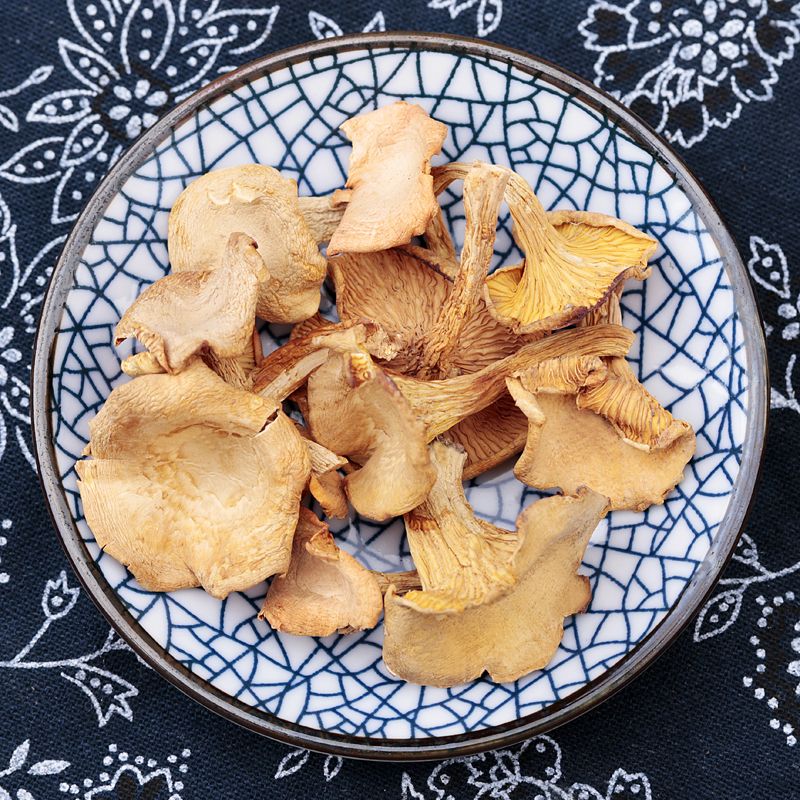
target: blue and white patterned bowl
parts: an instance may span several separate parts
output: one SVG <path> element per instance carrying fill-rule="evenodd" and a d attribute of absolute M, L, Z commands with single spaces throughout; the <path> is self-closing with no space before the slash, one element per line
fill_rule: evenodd
<path fill-rule="evenodd" d="M 85 209 L 60 259 L 43 311 L 34 371 L 35 436 L 43 483 L 57 526 L 75 568 L 101 609 L 138 652 L 179 687 L 213 709 L 260 732 L 315 748 L 367 758 L 423 758 L 496 746 L 557 725 L 597 703 L 636 673 L 673 639 L 702 601 L 732 550 L 752 495 L 761 457 L 766 413 L 765 355 L 760 323 L 746 275 L 729 236 L 697 183 L 667 147 L 615 102 L 573 76 L 519 53 L 476 42 L 433 36 L 394 34 L 356 37 L 294 49 L 249 65 L 206 88 L 162 119 L 121 159 Z M 583 563 L 594 590 L 589 610 L 567 621 L 564 639 L 550 666 L 508 685 L 483 680 L 446 690 L 416 687 L 391 677 L 381 661 L 382 629 L 348 636 L 301 638 L 276 633 L 255 617 L 266 588 L 262 585 L 219 602 L 198 589 L 161 594 L 144 591 L 120 564 L 100 551 L 84 520 L 73 466 L 88 438 L 88 424 L 114 386 L 123 381 L 112 329 L 122 313 L 146 285 L 167 273 L 166 223 L 171 205 L 188 182 L 212 168 L 254 162 L 269 164 L 296 178 L 302 194 L 326 194 L 344 183 L 349 146 L 337 127 L 354 114 L 400 98 L 420 104 L 450 128 L 442 160 L 485 160 L 511 166 L 529 181 L 546 207 L 584 209 L 617 215 L 652 234 L 660 244 L 649 281 L 629 287 L 623 299 L 625 321 L 638 335 L 632 358 L 645 385 L 697 431 L 698 452 L 666 504 L 641 513 L 614 512 L 594 534 Z M 341 543 L 370 566 L 386 570 L 411 566 L 401 524 L 377 525 L 355 518 L 335 530 Z M 467 494 L 478 514 L 507 527 L 535 494 L 514 479 L 510 464 L 471 482 Z M 462 210 L 454 195 L 444 201 L 456 241 L 464 231 Z M 506 219 L 497 238 L 497 263 L 516 256 Z M 277 343 L 284 331 L 267 329 L 264 335 Z"/>

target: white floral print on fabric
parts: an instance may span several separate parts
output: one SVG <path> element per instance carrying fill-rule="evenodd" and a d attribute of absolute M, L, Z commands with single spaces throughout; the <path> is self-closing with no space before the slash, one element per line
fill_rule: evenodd
<path fill-rule="evenodd" d="M 620 768 L 613 773 L 606 786 L 600 789 L 584 783 L 564 784 L 562 772 L 562 750 L 552 737 L 542 735 L 527 741 L 516 747 L 473 756 L 450 759 L 439 763 L 430 772 L 423 787 L 416 786 L 408 774 L 404 772 L 402 780 L 402 800 L 477 800 L 493 798 L 508 800 L 519 790 L 519 796 L 552 800 L 653 800 L 649 778 L 644 773 L 630 773 Z"/>
<path fill-rule="evenodd" d="M 790 271 L 787 259 L 781 246 L 775 243 L 768 243 L 760 236 L 751 236 L 750 241 L 751 256 L 747 264 L 750 275 L 757 286 L 762 299 L 761 307 L 765 322 L 765 332 L 768 341 L 780 338 L 782 344 L 792 342 L 800 338 L 800 288 L 794 286 L 793 276 Z M 770 362 L 773 373 L 773 384 L 771 388 L 771 409 L 792 409 L 800 414 L 800 399 L 795 381 L 800 375 L 794 376 L 798 354 L 776 346 L 770 350 Z"/>
<path fill-rule="evenodd" d="M 77 35 L 58 39 L 58 53 L 69 78 L 66 86 L 38 98 L 27 111 L 26 120 L 52 130 L 12 155 L 0 168 L 0 177 L 19 183 L 56 182 L 50 222 L 58 225 L 75 219 L 99 176 L 105 173 L 127 146 L 173 104 L 183 99 L 211 79 L 240 63 L 244 54 L 260 46 L 270 34 L 280 5 L 240 10 L 225 2 L 208 3 L 201 0 L 143 0 L 133 3 L 122 0 L 66 0 Z"/>
<path fill-rule="evenodd" d="M 496 30 L 500 24 L 503 14 L 503 0 L 429 0 L 428 7 L 434 9 L 444 9 L 448 11 L 451 19 L 455 19 L 468 10 L 475 9 L 476 21 L 476 32 L 479 37 L 487 37 Z"/>
<path fill-rule="evenodd" d="M 312 33 L 317 39 L 322 40 L 342 36 L 344 32 L 338 23 L 333 19 L 314 10 L 310 10 L 308 14 L 309 25 Z M 386 30 L 386 23 L 384 13 L 379 10 L 363 28 L 363 32 L 377 32 Z"/>
<path fill-rule="evenodd" d="M 139 695 L 138 688 L 114 672 L 99 666 L 97 662 L 106 654 L 116 651 L 130 651 L 128 645 L 111 629 L 100 648 L 82 655 L 51 660 L 30 659 L 30 655 L 52 626 L 69 615 L 78 601 L 81 589 L 70 585 L 65 571 L 61 571 L 56 580 L 47 580 L 41 600 L 41 609 L 44 619 L 27 644 L 12 657 L 6 660 L 0 660 L 0 670 L 57 670 L 58 676 L 75 686 L 89 699 L 99 727 L 104 727 L 115 714 L 131 721 L 134 715 L 129 700 Z"/>
<path fill-rule="evenodd" d="M 779 68 L 796 54 L 795 46 L 800 40 L 800 7 L 795 0 L 635 0 L 627 2 L 594 1 L 579 26 L 586 48 L 599 54 L 595 65 L 596 83 L 648 120 L 666 138 L 688 148 L 705 138 L 713 127 L 726 128 L 741 115 L 744 104 L 773 99 L 773 88 L 779 79 Z"/>
<path fill-rule="evenodd" d="M 35 800 L 35 796 L 29 789 L 33 788 L 38 792 L 47 787 L 47 781 L 42 780 L 43 777 L 57 775 L 70 767 L 70 762 L 58 759 L 51 759 L 33 760 L 31 752 L 31 741 L 27 739 L 13 749 L 6 767 L 0 770 L 0 800 L 10 800 L 14 797 L 18 800 Z M 4 746 L 0 751 L 0 765 L 2 765 L 5 755 Z"/>

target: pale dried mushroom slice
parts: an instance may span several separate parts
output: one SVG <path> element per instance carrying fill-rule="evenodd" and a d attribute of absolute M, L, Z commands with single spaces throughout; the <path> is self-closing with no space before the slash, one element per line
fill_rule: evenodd
<path fill-rule="evenodd" d="M 383 608 L 383 597 L 378 581 L 374 575 L 351 556 L 336 545 L 327 525 L 308 509 L 302 508 L 296 529 L 288 571 L 275 577 L 270 586 L 259 617 L 267 620 L 273 629 L 295 635 L 324 637 L 337 633 L 346 633 L 373 628 L 377 623 Z"/>
<path fill-rule="evenodd" d="M 342 320 L 372 320 L 390 335 L 397 336 L 399 351 L 392 359 L 382 359 L 381 363 L 395 372 L 413 376 L 419 372 L 423 362 L 429 330 L 436 324 L 454 283 L 430 263 L 420 259 L 404 248 L 375 253 L 345 254 L 329 262 L 336 291 L 337 312 Z M 466 317 L 458 339 L 449 357 L 451 369 L 456 373 L 474 372 L 514 352 L 529 339 L 516 336 L 489 314 L 483 299 L 479 298 L 473 312 Z"/>
<path fill-rule="evenodd" d="M 377 324 L 367 321 L 347 321 L 335 324 L 317 317 L 316 324 L 309 326 L 307 321 L 301 324 L 308 332 L 303 335 L 291 337 L 289 341 L 266 356 L 251 376 L 252 387 L 254 392 L 279 400 L 283 400 L 301 387 L 312 372 L 327 360 L 331 351 L 362 350 L 387 357 L 393 356 L 398 348 Z"/>
<path fill-rule="evenodd" d="M 85 516 L 99 546 L 130 569 L 144 588 L 159 592 L 200 585 L 217 598 L 249 587 L 288 568 L 293 534 L 299 511 L 301 494 L 309 476 L 309 459 L 303 441 L 292 422 L 272 403 L 228 385 L 197 360 L 177 375 L 146 375 L 115 388 L 90 426 L 92 458 L 76 463 Z"/>
<path fill-rule="evenodd" d="M 438 208 L 430 172 L 430 159 L 440 151 L 447 133 L 446 125 L 431 119 L 420 106 L 400 101 L 350 119 L 340 127 L 353 144 L 346 187 L 351 190 L 341 222 L 331 238 L 328 248 L 329 255 L 347 252 L 375 252 L 408 243 L 414 236 L 422 234 Z"/>
<path fill-rule="evenodd" d="M 381 522 L 418 506 L 425 499 L 434 479 L 423 426 L 416 418 L 394 383 L 371 359 L 366 351 L 346 351 L 329 356 L 329 360 L 310 375 L 307 386 L 307 422 L 314 439 L 337 454 L 345 456 L 361 466 L 345 478 L 345 490 L 357 513 Z"/>
<path fill-rule="evenodd" d="M 143 375 L 164 373 L 165 370 L 154 355 L 148 351 L 143 351 L 131 355 L 122 360 L 120 365 L 122 372 L 130 377 L 138 377 Z"/>
<path fill-rule="evenodd" d="M 487 671 L 494 682 L 509 682 L 550 663 L 562 637 L 564 617 L 586 610 L 591 595 L 588 579 L 577 572 L 591 534 L 606 512 L 607 498 L 588 490 L 582 490 L 575 496 L 545 498 L 526 508 L 517 519 L 517 534 L 521 542 L 510 568 L 515 581 L 505 592 L 484 603 L 463 607 L 455 601 L 450 608 L 436 604 L 432 609 L 421 597 L 427 592 L 411 592 L 401 597 L 390 587 L 385 596 L 384 644 L 383 655 L 385 664 L 392 673 L 405 680 L 424 685 L 450 687 L 472 680 Z"/>
<path fill-rule="evenodd" d="M 511 564 L 520 544 L 520 538 L 516 531 L 503 530 L 476 517 L 464 494 L 462 478 L 466 455 L 460 447 L 438 439 L 430 445 L 431 458 L 436 474 L 436 480 L 424 503 L 405 515 L 404 519 L 409 547 L 423 589 L 406 596 L 421 609 L 436 610 L 461 610 L 467 607 L 489 602 L 508 590 L 517 581 Z"/>
<path fill-rule="evenodd" d="M 198 354 L 210 350 L 219 358 L 238 356 L 250 346 L 259 282 L 264 280 L 267 274 L 253 240 L 243 234 L 235 233 L 229 237 L 221 262 L 215 270 L 169 274 L 146 288 L 123 315 L 115 330 L 116 345 L 131 337 L 140 340 L 164 371 L 171 373 L 179 372 Z M 140 359 L 136 367 L 141 367 L 144 359 Z"/>
<path fill-rule="evenodd" d="M 661 504 L 682 478 L 684 470 L 695 450 L 695 436 L 688 424 L 672 420 L 653 441 L 661 443 L 656 448 L 624 438 L 614 424 L 599 413 L 578 406 L 575 393 L 540 392 L 536 386 L 526 385 L 525 377 L 509 378 L 509 390 L 529 422 L 527 444 L 515 467 L 515 475 L 525 484 L 540 489 L 559 488 L 568 494 L 585 485 L 609 497 L 612 509 L 643 510 L 654 504 Z M 636 419 L 643 420 L 636 410 L 641 402 L 634 391 L 630 407 Z M 596 390 L 589 387 L 589 395 Z M 651 429 L 646 424 L 643 432 Z"/>
<path fill-rule="evenodd" d="M 312 439 L 306 428 L 298 424 L 298 430 L 305 440 L 310 460 L 311 470 L 308 488 L 314 498 L 320 505 L 328 518 L 344 518 L 348 516 L 349 506 L 344 488 L 344 480 L 338 470 L 349 465 L 347 459 L 337 455 Z"/>
<path fill-rule="evenodd" d="M 340 193 L 322 196 L 299 196 L 298 201 L 300 211 L 311 234 L 318 245 L 326 244 L 330 241 L 331 237 L 340 223 L 346 206 L 346 200 Z"/>
<path fill-rule="evenodd" d="M 231 233 L 242 232 L 254 239 L 267 270 L 267 277 L 259 283 L 256 310 L 259 317 L 272 322 L 291 323 L 306 319 L 317 311 L 320 299 L 319 290 L 326 273 L 326 264 L 313 234 L 303 216 L 298 199 L 296 182 L 268 166 L 252 164 L 211 171 L 191 182 L 175 202 L 169 217 L 168 246 L 172 269 L 176 272 L 214 270 L 220 266 L 227 241 Z"/>

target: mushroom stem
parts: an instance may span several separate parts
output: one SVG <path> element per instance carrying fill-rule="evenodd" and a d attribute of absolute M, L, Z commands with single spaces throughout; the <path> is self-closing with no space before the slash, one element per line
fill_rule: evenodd
<path fill-rule="evenodd" d="M 464 327 L 479 301 L 493 254 L 498 213 L 509 178 L 508 170 L 477 162 L 468 171 L 464 180 L 464 203 L 466 219 L 466 236 L 461 255 L 460 266 L 450 291 L 424 341 L 422 357 L 417 375 L 422 378 L 448 376 L 452 366 L 451 357 Z"/>
<path fill-rule="evenodd" d="M 598 356 L 625 356 L 633 341 L 633 333 L 618 325 L 599 325 L 594 327 L 568 330 L 525 345 L 515 353 L 492 364 L 477 372 L 446 379 L 429 381 L 398 375 L 391 376 L 394 383 L 409 403 L 415 417 L 424 424 L 429 441 L 445 432 L 462 419 L 485 408 L 503 394 L 506 389 L 506 378 L 515 372 L 532 366 L 544 360 L 571 355 Z"/>

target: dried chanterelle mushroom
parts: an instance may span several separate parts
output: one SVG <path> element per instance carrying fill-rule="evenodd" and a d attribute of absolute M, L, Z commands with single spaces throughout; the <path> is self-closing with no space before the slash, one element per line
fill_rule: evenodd
<path fill-rule="evenodd" d="M 169 217 L 168 249 L 172 268 L 175 272 L 214 270 L 222 264 L 226 245 L 232 233 L 243 232 L 255 241 L 267 272 L 267 278 L 260 281 L 256 309 L 258 316 L 271 322 L 290 323 L 306 319 L 317 311 L 320 298 L 319 288 L 326 274 L 326 265 L 317 243 L 303 216 L 298 198 L 296 182 L 268 166 L 252 164 L 215 170 L 192 181 L 175 202 Z"/>
<path fill-rule="evenodd" d="M 681 479 L 685 468 L 695 451 L 695 436 L 688 423 L 674 419 L 639 383 L 623 357 L 573 361 L 571 371 L 564 363 L 541 365 L 508 380 L 509 390 L 530 422 L 527 444 L 515 468 L 515 475 L 526 484 L 538 488 L 558 487 L 569 493 L 583 484 L 608 496 L 613 509 L 642 510 L 654 504 L 660 504 Z"/>
<path fill-rule="evenodd" d="M 497 269 L 486 282 L 485 298 L 490 311 L 497 319 L 519 334 L 551 331 L 575 323 L 607 299 L 616 286 L 629 278 L 644 279 L 649 273 L 647 262 L 658 246 L 654 240 L 629 224 L 605 215 L 585 212 L 558 212 L 548 215 L 526 181 L 511 171 L 505 195 L 514 225 L 514 236 L 525 257 L 523 264 Z M 438 169 L 437 183 L 441 185 L 467 174 L 468 164 L 450 164 Z"/>
<path fill-rule="evenodd" d="M 297 526 L 289 568 L 285 575 L 276 576 L 270 586 L 260 616 L 268 621 L 273 628 L 290 634 L 320 637 L 372 628 L 376 625 L 383 609 L 383 598 L 378 580 L 375 575 L 336 545 L 327 525 L 308 509 L 302 508 Z"/>
<path fill-rule="evenodd" d="M 415 236 L 421 234 L 438 209 L 430 173 L 430 158 L 440 151 L 447 133 L 446 125 L 431 119 L 421 107 L 400 101 L 347 120 L 341 127 L 353 144 L 348 173 L 348 202 L 341 221 L 332 236 L 328 248 L 329 255 L 346 252 L 374 252 L 407 243 Z"/>
<path fill-rule="evenodd" d="M 433 445 L 438 479 L 425 505 L 406 516 L 407 530 L 423 589 L 399 596 L 391 586 L 385 596 L 384 662 L 395 675 L 411 682 L 447 688 L 476 678 L 486 671 L 494 681 L 507 682 L 548 664 L 562 638 L 564 618 L 586 608 L 591 597 L 588 579 L 576 574 L 589 538 L 607 510 L 607 498 L 584 488 L 575 496 L 545 498 L 520 513 L 516 531 L 506 531 L 476 519 L 463 494 L 460 481 L 464 455 L 451 446 L 439 443 Z"/>
<path fill-rule="evenodd" d="M 127 361 L 129 373 L 140 374 L 162 370 L 171 373 L 179 372 L 199 353 L 209 351 L 219 358 L 237 357 L 252 347 L 252 336 L 259 282 L 266 280 L 267 272 L 253 240 L 241 233 L 233 233 L 229 238 L 221 264 L 214 270 L 170 274 L 148 286 L 125 313 L 116 327 L 115 335 L 117 345 L 129 337 L 137 338 L 147 349 L 149 356 L 138 355 Z"/>
<path fill-rule="evenodd" d="M 216 598 L 249 587 L 271 575 L 287 570 L 301 494 L 310 474 L 306 445 L 293 424 L 272 402 L 229 386 L 198 360 L 177 375 L 157 374 L 139 377 L 114 389 L 90 427 L 89 458 L 76 464 L 85 516 L 100 547 L 129 567 L 144 588 L 161 591 L 201 585 Z"/>

